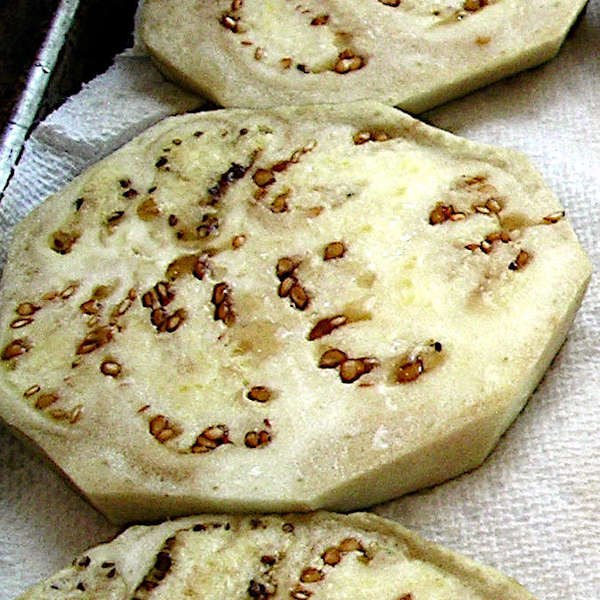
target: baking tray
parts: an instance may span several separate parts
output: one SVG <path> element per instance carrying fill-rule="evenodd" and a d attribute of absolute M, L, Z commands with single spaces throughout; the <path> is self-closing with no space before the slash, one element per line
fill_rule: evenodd
<path fill-rule="evenodd" d="M 137 0 L 59 0 L 40 48 L 26 75 L 26 83 L 0 138 L 0 201 L 21 155 L 22 149 L 29 133 L 41 119 L 61 104 L 65 98 L 79 90 L 82 84 L 103 71 L 111 64 L 114 55 L 132 44 L 133 23 Z M 42 15 L 36 13 L 37 2 L 22 0 L 13 4 L 15 27 L 34 19 L 38 20 L 40 27 L 44 27 Z"/>

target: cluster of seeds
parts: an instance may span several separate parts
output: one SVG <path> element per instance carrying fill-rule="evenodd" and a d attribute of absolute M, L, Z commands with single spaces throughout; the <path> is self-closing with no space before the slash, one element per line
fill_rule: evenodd
<path fill-rule="evenodd" d="M 214 314 L 214 320 L 220 320 L 228 327 L 232 326 L 235 323 L 236 317 L 233 306 L 232 292 L 230 286 L 225 282 L 221 282 L 214 285 L 211 301 L 215 307 Z"/>
<path fill-rule="evenodd" d="M 353 141 L 355 145 L 360 145 L 364 144 L 368 142 L 380 142 L 387 141 L 391 139 L 389 135 L 383 131 L 377 131 L 361 130 L 354 134 Z"/>
<path fill-rule="evenodd" d="M 466 216 L 465 212 L 456 211 L 453 205 L 440 202 L 438 202 L 429 214 L 429 223 L 432 225 L 438 225 L 448 221 L 455 221 L 464 220 Z"/>
<path fill-rule="evenodd" d="M 23 397 L 27 399 L 35 399 L 34 406 L 37 410 L 44 411 L 51 417 L 56 420 L 61 420 L 71 424 L 77 423 L 83 414 L 83 406 L 80 404 L 66 408 L 56 408 L 56 404 L 60 399 L 59 395 L 54 392 L 42 392 L 41 385 L 35 384 L 23 392 Z"/>
<path fill-rule="evenodd" d="M 268 193 L 269 187 L 276 183 L 277 175 L 284 172 L 293 165 L 297 164 L 305 154 L 313 150 L 317 145 L 317 141 L 313 140 L 293 151 L 289 158 L 279 160 L 270 165 L 261 167 L 254 170 L 252 177 L 252 181 L 257 187 L 253 195 L 254 199 L 258 201 L 263 200 Z M 288 188 L 280 192 L 272 202 L 269 207 L 272 212 L 277 213 L 285 212 L 289 209 L 286 202 L 291 192 Z"/>
<path fill-rule="evenodd" d="M 343 383 L 352 383 L 364 375 L 370 372 L 379 365 L 379 361 L 373 357 L 349 358 L 346 353 L 336 348 L 332 348 L 325 351 L 321 356 L 318 364 L 319 368 L 327 369 L 328 368 L 338 368 L 340 378 Z"/>
<path fill-rule="evenodd" d="M 290 590 L 290 597 L 296 600 L 306 600 L 313 595 L 313 591 L 304 585 L 320 582 L 327 576 L 327 567 L 332 568 L 339 564 L 347 554 L 354 552 L 358 553 L 358 559 L 364 562 L 369 562 L 373 557 L 372 552 L 365 548 L 361 541 L 353 537 L 349 537 L 342 540 L 339 544 L 327 547 L 321 555 L 322 566 L 311 566 L 303 568 L 300 574 L 298 583 Z"/>
<path fill-rule="evenodd" d="M 276 266 L 276 274 L 280 282 L 278 289 L 278 295 L 282 298 L 289 297 L 293 304 L 297 309 L 302 311 L 306 309 L 309 304 L 310 300 L 308 293 L 299 282 L 296 274 L 296 270 L 300 263 L 299 261 L 291 257 L 286 256 L 279 259 Z"/>
<path fill-rule="evenodd" d="M 167 332 L 171 333 L 177 330 L 185 320 L 187 315 L 185 309 L 180 308 L 169 314 L 164 307 L 171 303 L 174 299 L 175 295 L 168 281 L 159 281 L 155 286 L 143 294 L 141 301 L 143 306 L 151 309 L 150 320 L 159 333 Z"/>
<path fill-rule="evenodd" d="M 227 426 L 222 424 L 218 424 L 207 428 L 198 435 L 194 443 L 191 447 L 191 451 L 193 454 L 204 453 L 211 451 L 223 444 L 230 443 L 229 436 L 229 430 Z"/>
<path fill-rule="evenodd" d="M 496 215 L 500 213 L 503 207 L 496 188 L 492 185 L 488 183 L 486 177 L 482 175 L 475 175 L 477 176 L 464 177 L 456 184 L 455 188 L 464 190 L 471 195 L 476 195 L 482 199 L 471 203 L 472 214 Z M 461 221 L 467 218 L 469 213 L 457 210 L 452 204 L 442 202 L 438 202 L 429 214 L 429 223 L 432 225 L 439 225 L 448 221 Z"/>
<path fill-rule="evenodd" d="M 149 424 L 149 433 L 156 438 L 160 443 L 164 443 L 178 436 L 181 432 L 181 428 L 177 425 L 171 422 L 166 416 L 159 414 L 150 419 Z"/>
<path fill-rule="evenodd" d="M 256 153 L 252 159 L 250 166 L 246 166 L 233 162 L 228 169 L 228 170 L 221 174 L 217 183 L 208 190 L 210 200 L 209 204 L 216 204 L 225 194 L 230 185 L 234 182 L 243 178 L 250 167 L 253 163 L 256 157 Z"/>
<path fill-rule="evenodd" d="M 272 440 L 272 435 L 269 430 L 270 428 L 270 423 L 268 419 L 264 420 L 265 429 L 257 429 L 249 431 L 245 434 L 244 441 L 245 446 L 252 449 L 261 448 L 269 444 Z"/>
<path fill-rule="evenodd" d="M 133 596 L 133 600 L 146 600 L 150 594 L 163 580 L 171 569 L 172 565 L 171 553 L 176 540 L 175 535 L 166 539 L 164 545 L 157 554 L 154 564 L 138 586 L 135 591 Z"/>
<path fill-rule="evenodd" d="M 363 68 L 366 64 L 366 59 L 362 56 L 349 49 L 346 49 L 338 54 L 337 60 L 333 68 L 333 72 L 340 74 L 346 74 Z"/>
<path fill-rule="evenodd" d="M 472 251 L 479 250 L 486 254 L 490 254 L 492 251 L 495 243 L 500 242 L 505 244 L 511 242 L 511 237 L 508 231 L 503 230 L 499 231 L 495 231 L 487 235 L 481 243 L 470 243 L 465 245 L 465 249 Z"/>

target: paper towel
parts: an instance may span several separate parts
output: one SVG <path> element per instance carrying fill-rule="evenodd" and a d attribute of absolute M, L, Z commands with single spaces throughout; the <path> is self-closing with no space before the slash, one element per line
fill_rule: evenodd
<path fill-rule="evenodd" d="M 529 403 L 486 462 L 478 469 L 455 480 L 375 508 L 375 512 L 397 520 L 432 539 L 496 567 L 518 579 L 541 600 L 600 600 L 600 313 L 598 279 L 594 277 L 566 343 Z M 599 263 L 600 147 L 600 5 L 592 1 L 556 59 L 535 70 L 523 73 L 423 115 L 427 121 L 463 136 L 520 150 L 528 154 L 566 207 L 567 214 L 596 267 Z M 198 107 L 200 101 L 164 82 L 146 58 L 134 53 L 117 58 L 115 65 L 47 119 L 33 133 L 1 204 L 0 232 L 4 232 L 32 206 L 78 172 L 165 114 Z M 0 599 L 14 598 L 30 585 L 70 562 L 74 554 L 113 535 L 117 530 L 66 486 L 64 482 L 7 431 L 0 428 L 0 526 L 4 541 L 0 550 Z"/>

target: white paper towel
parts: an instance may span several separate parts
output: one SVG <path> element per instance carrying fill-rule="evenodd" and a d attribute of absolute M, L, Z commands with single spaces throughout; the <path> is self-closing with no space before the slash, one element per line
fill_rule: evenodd
<path fill-rule="evenodd" d="M 594 276 L 582 307 L 562 349 L 529 404 L 482 467 L 455 480 L 375 508 L 376 513 L 396 519 L 428 537 L 496 567 L 518 579 L 542 600 L 600 600 L 600 294 L 597 280 Z M 465 137 L 518 149 L 528 154 L 565 205 L 570 220 L 597 268 L 600 257 L 600 6 L 593 0 L 556 59 L 542 67 L 511 78 L 423 115 L 430 122 Z M 115 65 L 42 123 L 32 135 L 0 207 L 0 234 L 4 234 L 28 209 L 85 167 L 166 114 L 196 108 L 201 102 L 166 83 L 144 57 L 133 52 L 118 58 Z M 0 529 L 3 543 L 0 547 L 0 600 L 14 598 L 31 584 L 69 563 L 74 555 L 114 534 L 116 530 L 5 429 L 0 427 Z"/>

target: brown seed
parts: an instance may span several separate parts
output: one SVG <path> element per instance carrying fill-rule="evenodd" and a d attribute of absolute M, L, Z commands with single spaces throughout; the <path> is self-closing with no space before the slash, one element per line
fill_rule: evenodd
<path fill-rule="evenodd" d="M 61 292 L 60 293 L 60 297 L 65 300 L 71 297 L 76 291 L 78 287 L 78 284 L 70 284 Z"/>
<path fill-rule="evenodd" d="M 265 430 L 259 431 L 251 431 L 246 433 L 244 440 L 244 444 L 249 448 L 258 448 L 267 445 L 271 441 L 271 437 L 270 433 Z"/>
<path fill-rule="evenodd" d="M 262 47 L 258 47 L 255 49 L 254 56 L 255 60 L 260 60 L 263 58 L 264 54 L 264 50 Z"/>
<path fill-rule="evenodd" d="M 266 187 L 275 182 L 275 177 L 272 171 L 264 168 L 259 168 L 254 172 L 252 179 L 256 185 L 262 188 Z"/>
<path fill-rule="evenodd" d="M 502 204 L 500 202 L 497 198 L 491 198 L 486 201 L 485 206 L 485 207 L 489 209 L 491 213 L 497 214 L 497 213 L 501 212 L 502 208 Z"/>
<path fill-rule="evenodd" d="M 156 161 L 155 166 L 158 168 L 160 168 L 164 166 L 168 163 L 168 159 L 166 156 L 162 156 Z"/>
<path fill-rule="evenodd" d="M 280 59 L 280 63 L 283 69 L 288 69 L 291 67 L 292 63 L 292 59 L 288 57 L 287 57 Z"/>
<path fill-rule="evenodd" d="M 415 360 L 408 361 L 397 367 L 395 373 L 397 383 L 409 383 L 415 381 L 424 371 L 422 358 L 418 357 Z"/>
<path fill-rule="evenodd" d="M 377 361 L 371 358 L 359 358 L 357 359 L 348 359 L 343 362 L 340 367 L 340 378 L 343 383 L 351 383 L 355 381 L 363 375 L 369 372 L 377 365 Z"/>
<path fill-rule="evenodd" d="M 114 377 L 118 377 L 121 372 L 121 365 L 115 361 L 111 360 L 105 360 L 101 363 L 100 370 L 104 375 Z"/>
<path fill-rule="evenodd" d="M 24 398 L 29 398 L 37 393 L 41 390 L 40 386 L 36 384 L 35 384 L 31 386 L 23 393 Z"/>
<path fill-rule="evenodd" d="M 373 141 L 380 142 L 388 141 L 390 138 L 388 134 L 382 131 L 376 131 L 371 134 L 371 138 Z"/>
<path fill-rule="evenodd" d="M 228 440 L 229 429 L 226 425 L 220 424 L 209 427 L 204 430 L 201 435 L 207 439 L 213 441 L 224 443 Z"/>
<path fill-rule="evenodd" d="M 170 287 L 169 282 L 165 281 L 159 281 L 154 287 L 156 294 L 158 300 L 161 306 L 165 306 L 169 304 L 173 300 L 175 296 Z"/>
<path fill-rule="evenodd" d="M 432 225 L 438 225 L 443 223 L 451 218 L 456 212 L 453 206 L 438 202 L 434 208 L 430 213 L 429 218 L 429 223 Z"/>
<path fill-rule="evenodd" d="M 125 189 L 131 186 L 132 183 L 130 179 L 126 178 L 119 180 L 119 183 L 122 188 Z"/>
<path fill-rule="evenodd" d="M 325 576 L 324 572 L 314 567 L 307 567 L 302 570 L 300 577 L 300 581 L 304 583 L 313 583 L 322 580 Z"/>
<path fill-rule="evenodd" d="M 474 211 L 478 213 L 483 214 L 489 215 L 491 212 L 489 208 L 483 205 L 473 205 L 472 207 Z"/>
<path fill-rule="evenodd" d="M 167 316 L 166 311 L 161 308 L 157 308 L 152 310 L 150 318 L 151 322 L 155 327 L 160 328 L 166 320 Z"/>
<path fill-rule="evenodd" d="M 465 0 L 463 5 L 464 9 L 470 12 L 474 12 L 479 10 L 487 5 L 487 0 Z"/>
<path fill-rule="evenodd" d="M 101 307 L 100 303 L 93 299 L 90 299 L 80 305 L 80 309 L 84 314 L 93 315 L 97 314 L 100 311 Z"/>
<path fill-rule="evenodd" d="M 12 341 L 4 348 L 0 357 L 3 360 L 9 360 L 17 357 L 25 353 L 29 350 L 29 346 L 24 339 L 17 339 Z"/>
<path fill-rule="evenodd" d="M 520 250 L 520 251 L 514 261 L 510 263 L 508 268 L 511 270 L 519 270 L 526 266 L 529 261 L 530 257 L 529 253 L 524 250 Z"/>
<path fill-rule="evenodd" d="M 106 219 L 107 223 L 112 224 L 116 223 L 117 222 L 124 216 L 125 212 L 121 210 L 116 210 L 118 211 L 113 211 Z"/>
<path fill-rule="evenodd" d="M 243 234 L 239 234 L 241 235 L 236 235 L 232 240 L 231 244 L 233 249 L 236 250 L 240 248 L 246 243 L 247 239 L 245 235 Z"/>
<path fill-rule="evenodd" d="M 169 428 L 166 428 L 161 431 L 155 436 L 158 441 L 162 443 L 164 443 L 172 439 L 177 436 L 177 434 L 174 430 Z"/>
<path fill-rule="evenodd" d="M 218 305 L 215 311 L 215 320 L 221 320 L 228 328 L 235 323 L 236 317 L 235 313 L 231 304 L 231 300 L 228 300 Z"/>
<path fill-rule="evenodd" d="M 90 353 L 100 347 L 112 340 L 112 332 L 110 327 L 105 326 L 99 327 L 91 331 L 84 339 L 78 348 L 76 352 L 78 355 Z"/>
<path fill-rule="evenodd" d="M 355 538 L 346 538 L 338 545 L 338 549 L 342 552 L 363 551 L 363 546 L 361 542 Z"/>
<path fill-rule="evenodd" d="M 485 239 L 485 240 L 481 242 L 480 247 L 482 251 L 486 254 L 492 253 L 491 252 L 493 248 L 492 244 L 489 240 Z"/>
<path fill-rule="evenodd" d="M 178 224 L 178 219 L 176 215 L 172 214 L 170 214 L 168 218 L 168 222 L 169 226 L 173 227 Z"/>
<path fill-rule="evenodd" d="M 192 273 L 197 279 L 202 280 L 210 269 L 208 261 L 206 255 L 201 255 L 197 260 L 194 266 Z"/>
<path fill-rule="evenodd" d="M 300 310 L 305 310 L 309 303 L 309 298 L 306 292 L 302 286 L 297 282 L 290 289 L 289 295 L 296 308 Z"/>
<path fill-rule="evenodd" d="M 473 252 L 474 251 L 478 249 L 480 249 L 480 245 L 475 243 L 470 243 L 465 246 L 465 249 L 467 249 Z"/>
<path fill-rule="evenodd" d="M 149 430 L 152 435 L 156 437 L 159 433 L 168 427 L 169 423 L 167 418 L 163 415 L 157 415 L 150 420 L 149 425 Z"/>
<path fill-rule="evenodd" d="M 132 188 L 133 189 L 129 189 L 124 192 L 123 192 L 122 196 L 128 199 L 131 199 L 136 197 L 137 195 L 138 197 L 138 191 Z"/>
<path fill-rule="evenodd" d="M 26 326 L 30 324 L 34 321 L 34 319 L 29 317 L 25 317 L 27 318 L 18 318 L 13 320 L 10 324 L 10 328 L 14 329 L 18 329 Z"/>
<path fill-rule="evenodd" d="M 406 593 L 408 594 L 404 594 L 398 597 L 396 600 L 413 600 L 413 597 L 411 593 Z"/>
<path fill-rule="evenodd" d="M 365 143 L 371 140 L 371 133 L 368 131 L 358 131 L 353 137 L 353 141 L 355 145 L 360 145 Z"/>
<path fill-rule="evenodd" d="M 230 290 L 226 282 L 221 282 L 214 285 L 212 296 L 212 300 L 213 304 L 218 305 L 222 303 L 229 296 Z"/>
<path fill-rule="evenodd" d="M 158 298 L 154 290 L 149 290 L 142 295 L 141 301 L 143 306 L 148 308 L 152 308 L 158 306 Z"/>
<path fill-rule="evenodd" d="M 361 69 L 366 64 L 364 58 L 358 55 L 353 54 L 351 51 L 347 50 L 339 54 L 338 59 L 334 66 L 333 70 L 339 74 L 344 74 Z"/>
<path fill-rule="evenodd" d="M 338 564 L 342 559 L 342 555 L 340 551 L 337 547 L 331 546 L 326 549 L 321 556 L 324 563 L 330 566 L 334 566 Z"/>
<path fill-rule="evenodd" d="M 292 288 L 297 282 L 296 278 L 291 276 L 286 278 L 279 284 L 278 289 L 278 295 L 281 297 L 287 297 L 289 294 Z"/>
<path fill-rule="evenodd" d="M 290 597 L 296 600 L 308 600 L 312 595 L 312 591 L 305 589 L 298 585 L 290 591 Z"/>
<path fill-rule="evenodd" d="M 58 401 L 59 397 L 55 394 L 50 393 L 39 396 L 35 403 L 35 408 L 40 409 L 38 410 L 43 410 L 47 408 L 53 404 Z"/>
<path fill-rule="evenodd" d="M 397 7 L 401 4 L 401 0 L 379 0 L 379 2 L 387 6 Z"/>
<path fill-rule="evenodd" d="M 223 13 L 219 21 L 222 26 L 227 29 L 234 33 L 238 33 L 240 31 L 239 26 L 239 22 L 240 18 L 233 15 L 227 13 Z"/>
<path fill-rule="evenodd" d="M 348 318 L 344 315 L 336 315 L 336 316 L 319 320 L 315 326 L 311 330 L 308 335 L 308 340 L 313 341 L 329 334 L 335 329 L 348 323 Z"/>
<path fill-rule="evenodd" d="M 276 271 L 277 277 L 281 280 L 285 279 L 287 276 L 292 275 L 293 272 L 298 265 L 292 258 L 288 257 L 282 257 L 277 261 Z"/>
<path fill-rule="evenodd" d="M 268 387 L 260 385 L 252 387 L 247 394 L 247 398 L 254 401 L 262 403 L 268 402 L 272 396 L 272 392 Z"/>
<path fill-rule="evenodd" d="M 83 405 L 76 405 L 70 412 L 67 416 L 69 423 L 73 424 L 80 420 L 83 414 Z"/>
<path fill-rule="evenodd" d="M 25 302 L 18 305 L 16 309 L 16 312 L 19 316 L 26 317 L 33 315 L 36 311 L 40 309 L 40 307 L 35 305 L 30 302 Z"/>
<path fill-rule="evenodd" d="M 335 241 L 328 244 L 325 248 L 323 257 L 325 261 L 336 259 L 343 257 L 345 253 L 346 249 L 344 243 L 340 241 Z"/>
<path fill-rule="evenodd" d="M 324 25 L 328 23 L 330 18 L 328 14 L 322 14 L 317 16 L 312 19 L 310 24 L 313 26 L 319 26 Z"/>
<path fill-rule="evenodd" d="M 556 223 L 563 219 L 565 215 L 565 211 L 564 210 L 560 211 L 557 211 L 548 215 L 542 218 L 545 223 L 552 224 Z"/>
<path fill-rule="evenodd" d="M 276 213 L 282 213 L 288 211 L 288 206 L 286 201 L 289 195 L 289 192 L 288 192 L 277 195 L 270 205 L 271 212 Z"/>
<path fill-rule="evenodd" d="M 342 351 L 336 348 L 325 351 L 321 356 L 318 364 L 319 368 L 335 368 L 339 366 L 344 363 L 347 359 L 347 355 Z"/>
<path fill-rule="evenodd" d="M 187 315 L 185 309 L 178 309 L 172 315 L 168 316 L 164 323 L 164 326 L 167 332 L 172 332 L 176 331 L 185 320 Z"/>

